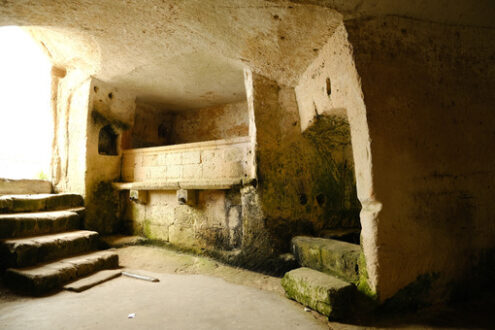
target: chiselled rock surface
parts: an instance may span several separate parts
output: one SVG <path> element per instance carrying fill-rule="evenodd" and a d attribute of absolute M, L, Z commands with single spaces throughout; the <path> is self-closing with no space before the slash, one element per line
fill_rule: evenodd
<path fill-rule="evenodd" d="M 0 240 L 0 252 L 1 260 L 0 264 L 4 267 L 25 267 L 48 261 L 84 253 L 98 248 L 99 236 L 97 232 L 81 230 L 69 232 L 24 238 Z"/>
<path fill-rule="evenodd" d="M 350 282 L 357 282 L 358 278 L 358 260 L 360 252 L 360 245 L 329 239 L 311 237 L 299 236 L 293 238 L 291 246 L 293 252 L 300 265 L 340 277 Z"/>
<path fill-rule="evenodd" d="M 83 206 L 83 199 L 81 195 L 68 193 L 66 194 L 40 194 L 18 195 L 6 195 L 0 196 L 0 213 L 36 212 L 50 210 L 60 210 Z"/>
<path fill-rule="evenodd" d="M 36 295 L 42 294 L 61 287 L 67 283 L 79 278 L 86 276 L 100 270 L 118 267 L 118 255 L 112 251 L 100 251 L 64 259 L 55 262 L 29 268 L 20 269 L 8 268 L 5 274 L 5 280 L 8 285 L 14 289 Z"/>
<path fill-rule="evenodd" d="M 59 232 L 79 229 L 81 224 L 81 214 L 84 210 L 83 207 L 69 210 L 46 212 L 18 213 L 16 214 L 4 214 L 0 215 L 0 238 L 7 238 L 28 236 Z"/>
<path fill-rule="evenodd" d="M 309 307 L 332 319 L 338 319 L 343 317 L 349 311 L 355 289 L 353 285 L 327 274 L 308 268 L 303 267 L 291 271 L 285 274 L 282 280 L 282 285 L 285 290 L 288 297 L 297 301 L 304 305 Z"/>

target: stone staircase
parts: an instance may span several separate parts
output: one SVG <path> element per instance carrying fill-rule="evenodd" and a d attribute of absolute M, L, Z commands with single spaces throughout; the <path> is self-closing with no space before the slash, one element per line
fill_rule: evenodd
<path fill-rule="evenodd" d="M 287 272 L 281 281 L 288 297 L 325 315 L 330 319 L 337 320 L 347 317 L 352 310 L 352 306 L 357 294 L 356 285 L 359 279 L 358 261 L 360 254 L 360 245 L 332 239 L 312 237 L 299 236 L 292 239 L 292 251 L 298 263 L 303 267 Z"/>
<path fill-rule="evenodd" d="M 102 246 L 98 232 L 81 230 L 84 215 L 83 198 L 76 194 L 45 194 L 11 195 L 0 195 L 0 268 L 6 286 L 29 295 L 41 295 L 60 289 L 66 284 L 104 269 L 118 268 L 118 255 L 112 250 L 99 250 Z"/>

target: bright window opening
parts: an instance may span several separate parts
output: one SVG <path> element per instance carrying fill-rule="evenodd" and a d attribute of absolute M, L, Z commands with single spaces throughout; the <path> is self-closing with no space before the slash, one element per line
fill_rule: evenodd
<path fill-rule="evenodd" d="M 19 27 L 1 27 L 0 32 L 0 43 L 1 47 L 0 58 L 0 177 L 14 179 L 49 179 L 53 131 L 53 123 L 51 105 L 51 63 L 35 41 Z"/>

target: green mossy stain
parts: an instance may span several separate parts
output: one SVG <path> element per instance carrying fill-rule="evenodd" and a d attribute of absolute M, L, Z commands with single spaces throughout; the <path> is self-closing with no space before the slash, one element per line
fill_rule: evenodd
<path fill-rule="evenodd" d="M 342 227 L 359 227 L 359 217 L 360 205 L 357 196 L 352 155 L 349 125 L 345 119 L 332 116 L 321 116 L 303 134 L 296 132 L 275 139 L 266 128 L 266 141 L 261 143 L 257 154 L 259 187 L 262 205 L 266 219 L 266 227 L 273 239 L 275 250 L 288 251 L 290 238 L 299 234 L 316 235 L 320 230 Z"/>
<path fill-rule="evenodd" d="M 153 238 L 154 236 L 150 226 L 151 224 L 151 220 L 147 219 L 146 218 L 143 222 L 143 233 L 146 238 L 154 239 Z"/>
<path fill-rule="evenodd" d="M 369 279 L 367 269 L 365 256 L 362 250 L 361 252 L 358 261 L 359 274 L 359 278 L 357 284 L 356 284 L 358 291 L 365 295 L 367 297 L 373 300 L 377 300 L 377 293 L 373 290 L 371 288 L 369 284 Z"/>

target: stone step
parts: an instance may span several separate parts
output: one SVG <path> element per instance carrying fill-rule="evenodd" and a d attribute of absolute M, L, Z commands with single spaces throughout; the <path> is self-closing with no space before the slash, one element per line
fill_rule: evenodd
<path fill-rule="evenodd" d="M 39 265 L 34 267 L 17 269 L 11 268 L 6 270 L 4 278 L 7 286 L 30 295 L 41 295 L 57 289 L 61 289 L 65 284 L 104 269 L 114 269 L 118 267 L 118 254 L 113 251 L 107 250 L 105 251 L 99 251 L 60 260 L 50 263 Z"/>
<path fill-rule="evenodd" d="M 0 213 L 36 212 L 68 209 L 83 206 L 84 202 L 82 196 L 77 194 L 64 193 L 62 194 L 42 194 L 20 195 L 4 195 L 0 196 Z"/>
<path fill-rule="evenodd" d="M 84 208 L 76 208 L 72 209 L 59 211 L 24 213 L 4 214 L 0 214 L 0 238 L 10 238 L 32 236 L 74 230 L 79 229 L 81 224 L 81 219 L 84 214 Z"/>
<path fill-rule="evenodd" d="M 359 245 L 331 239 L 302 236 L 297 236 L 292 239 L 292 251 L 296 259 L 301 266 L 306 267 L 336 276 L 349 282 L 356 283 L 359 278 L 358 261 L 361 250 Z"/>
<path fill-rule="evenodd" d="M 354 285 L 327 274 L 308 268 L 303 267 L 291 271 L 285 274 L 281 283 L 288 297 L 322 314 L 327 316 L 332 320 L 339 320 L 347 317 L 351 311 L 355 293 L 355 289 Z"/>
<path fill-rule="evenodd" d="M 4 269 L 10 267 L 26 267 L 35 265 L 40 263 L 76 255 L 98 249 L 99 245 L 99 233 L 92 231 L 80 230 L 76 231 L 22 238 L 0 240 L 0 266 Z"/>
<path fill-rule="evenodd" d="M 80 279 L 70 283 L 64 286 L 64 289 L 69 291 L 80 292 L 84 291 L 97 285 L 118 277 L 122 275 L 122 271 L 119 269 L 114 270 L 103 270 L 98 272 L 94 274 Z"/>
<path fill-rule="evenodd" d="M 45 180 L 41 180 L 21 179 L 22 180 L 0 178 L 0 195 L 9 194 L 29 194 L 48 193 L 52 193 L 52 185 L 50 181 Z"/>

